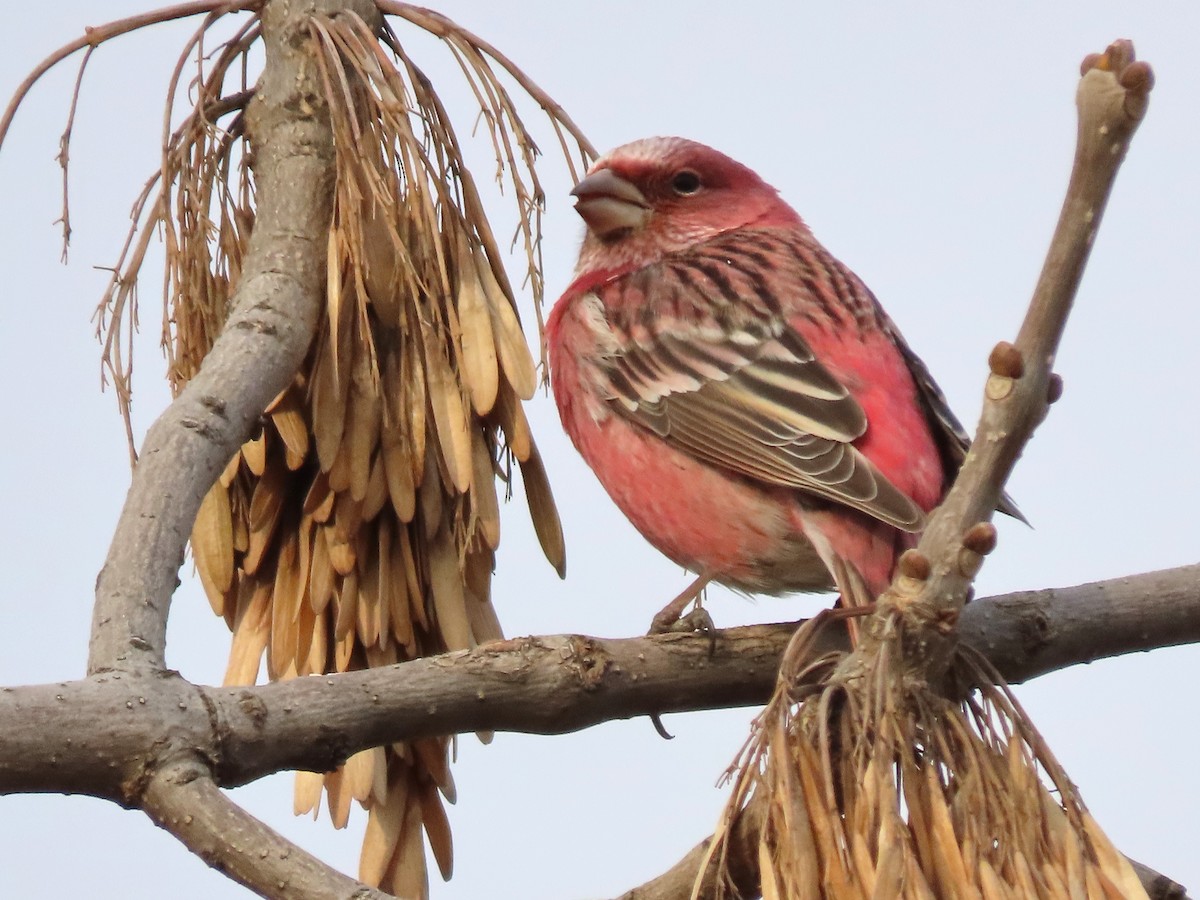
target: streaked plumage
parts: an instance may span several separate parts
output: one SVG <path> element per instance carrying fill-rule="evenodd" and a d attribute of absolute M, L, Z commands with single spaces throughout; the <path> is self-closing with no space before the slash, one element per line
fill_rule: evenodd
<path fill-rule="evenodd" d="M 794 211 L 751 171 L 708 147 L 678 138 L 652 138 L 619 148 L 597 163 L 576 189 L 581 214 L 589 224 L 575 278 L 549 317 L 548 331 L 553 387 L 564 426 L 613 499 L 651 543 L 681 565 L 736 588 L 763 593 L 825 589 L 848 562 L 872 594 L 886 586 L 899 551 L 911 544 L 966 452 L 969 441 L 931 378 L 864 284 L 820 245 Z"/>

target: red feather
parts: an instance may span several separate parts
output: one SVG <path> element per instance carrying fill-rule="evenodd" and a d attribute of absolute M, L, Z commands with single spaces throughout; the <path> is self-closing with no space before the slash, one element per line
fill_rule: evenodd
<path fill-rule="evenodd" d="M 965 451 L 965 436 L 926 372 L 862 282 L 819 244 L 795 212 L 749 169 L 703 145 L 675 138 L 655 138 L 622 147 L 597 163 L 576 189 L 579 210 L 589 225 L 575 279 L 551 313 L 547 331 L 554 392 L 565 430 L 620 508 L 650 542 L 677 563 L 741 590 L 765 593 L 823 589 L 856 573 L 874 595 L 887 586 L 899 552 L 911 544 Z"/>

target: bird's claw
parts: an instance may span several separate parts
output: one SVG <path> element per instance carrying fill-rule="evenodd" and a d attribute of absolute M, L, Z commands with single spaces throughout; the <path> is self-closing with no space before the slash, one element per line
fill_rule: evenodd
<path fill-rule="evenodd" d="M 650 717 L 651 722 L 659 736 L 665 740 L 673 740 L 674 736 L 667 731 L 661 719 L 660 714 L 651 712 Z"/>
<path fill-rule="evenodd" d="M 675 632 L 678 623 L 682 620 L 677 611 L 667 608 L 655 614 L 647 634 L 651 636 Z"/>
<path fill-rule="evenodd" d="M 717 633 L 714 621 L 708 611 L 702 607 L 697 606 L 689 613 L 681 617 L 670 626 L 670 631 L 678 633 L 696 633 L 707 636 L 709 640 L 708 656 L 712 657 L 715 652 Z"/>
<path fill-rule="evenodd" d="M 670 631 L 679 633 L 696 632 L 711 635 L 715 632 L 715 625 L 711 616 L 705 608 L 697 606 L 692 611 L 681 617 L 670 626 Z"/>

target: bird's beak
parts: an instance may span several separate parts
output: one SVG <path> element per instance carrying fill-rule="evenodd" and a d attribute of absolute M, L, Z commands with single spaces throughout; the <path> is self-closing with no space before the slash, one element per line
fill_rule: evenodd
<path fill-rule="evenodd" d="M 576 210 L 586 222 L 590 231 L 602 238 L 612 237 L 622 232 L 640 229 L 650 216 L 650 207 L 643 193 L 631 183 L 606 168 L 596 171 L 584 177 L 570 193 L 577 198 Z"/>

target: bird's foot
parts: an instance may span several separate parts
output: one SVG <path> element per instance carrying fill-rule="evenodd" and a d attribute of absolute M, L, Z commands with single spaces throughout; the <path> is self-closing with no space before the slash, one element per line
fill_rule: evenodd
<path fill-rule="evenodd" d="M 703 590 L 712 579 L 713 574 L 702 574 L 687 588 L 673 599 L 654 616 L 648 634 L 652 635 L 677 632 L 696 631 L 712 633 L 713 629 L 712 620 L 700 605 L 700 597 Z M 685 617 L 684 610 L 694 602 L 697 607 Z"/>
<path fill-rule="evenodd" d="M 712 579 L 712 574 L 702 574 L 686 589 L 678 595 L 654 616 L 648 634 L 653 635 L 694 632 L 709 636 L 709 657 L 715 652 L 716 640 L 716 629 L 710 614 L 699 604 L 703 590 Z M 665 728 L 659 714 L 651 713 L 650 718 L 657 733 L 666 741 L 674 738 Z M 684 611 L 688 605 L 694 603 L 695 607 L 685 615 Z"/>
<path fill-rule="evenodd" d="M 714 621 L 708 612 L 701 604 L 701 595 L 711 576 L 702 575 L 686 590 L 676 597 L 653 618 L 648 635 L 672 633 L 696 633 L 707 636 L 709 640 L 708 654 L 711 658 L 715 652 L 717 633 Z M 694 608 L 684 615 L 683 611 L 688 605 L 694 603 Z"/>
<path fill-rule="evenodd" d="M 697 604 L 694 609 L 679 618 L 668 627 L 668 631 L 679 633 L 694 632 L 710 636 L 710 640 L 715 642 L 716 630 L 713 619 L 706 609 Z"/>

